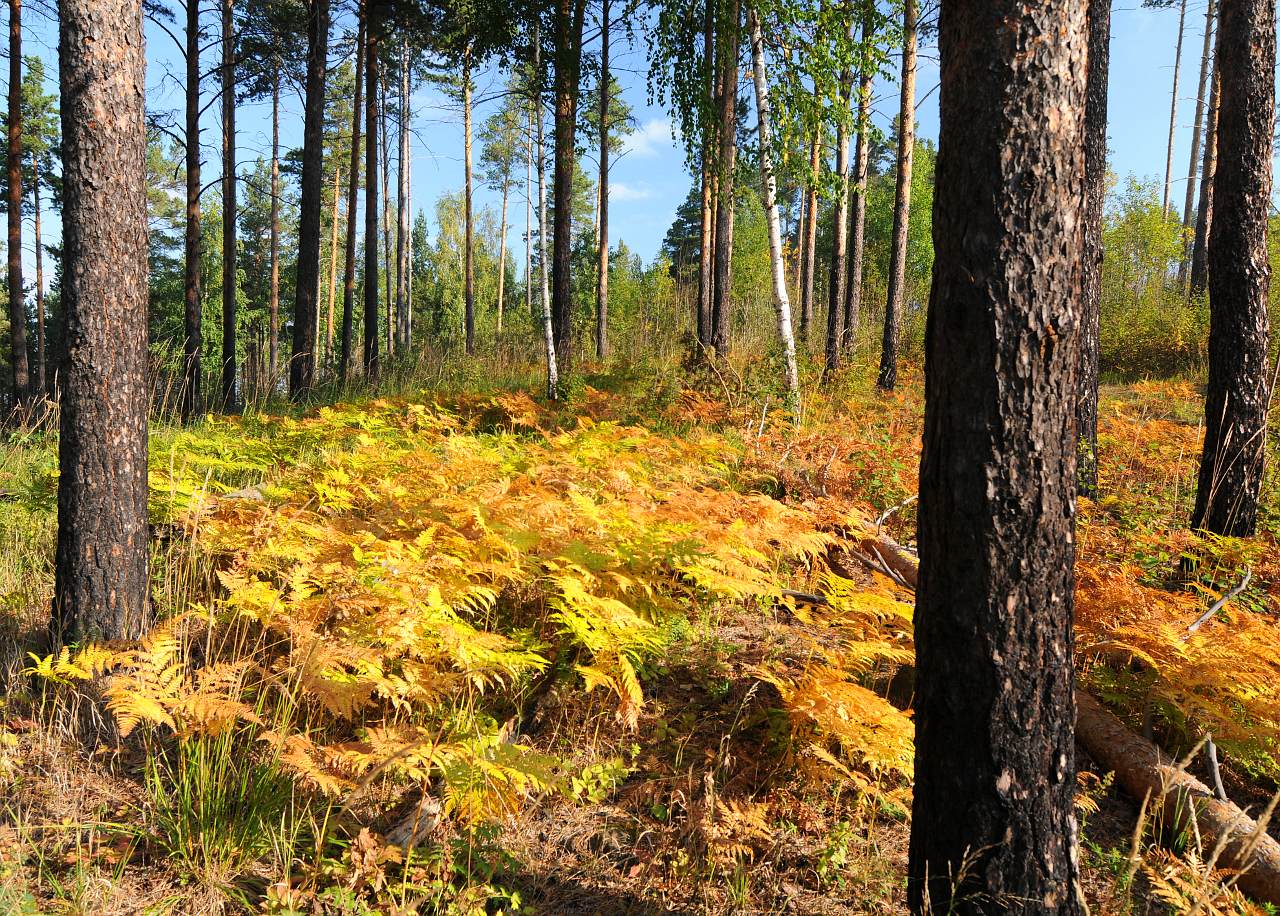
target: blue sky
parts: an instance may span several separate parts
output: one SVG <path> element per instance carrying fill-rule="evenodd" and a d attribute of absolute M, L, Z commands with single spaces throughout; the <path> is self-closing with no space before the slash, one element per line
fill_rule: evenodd
<path fill-rule="evenodd" d="M 613 66 L 639 125 L 611 172 L 611 234 L 647 259 L 655 256 L 675 211 L 691 186 L 681 149 L 672 136 L 669 113 L 653 104 L 646 90 L 647 62 L 643 34 L 637 34 L 635 46 L 628 48 L 616 37 L 612 48 Z M 1178 10 L 1152 10 L 1133 5 L 1117 5 L 1113 12 L 1109 128 L 1112 168 L 1119 174 L 1163 178 Z M 415 208 L 433 214 L 435 200 L 443 193 L 460 189 L 463 183 L 462 114 L 429 86 L 415 91 L 412 183 Z M 1179 208 L 1184 195 L 1206 0 L 1192 0 L 1189 6 L 1180 86 L 1173 197 Z M 148 25 L 148 105 L 155 110 L 181 111 L 183 66 L 171 39 L 161 29 Z M 239 109 L 238 141 L 242 163 L 269 152 L 269 106 L 252 104 Z M 918 80 L 920 136 L 937 139 L 936 47 L 922 47 Z M 56 29 L 28 7 L 24 52 L 44 56 L 50 80 L 56 80 Z M 281 144 L 301 144 L 301 103 L 296 95 L 285 95 Z M 892 77 L 877 84 L 875 118 L 886 127 L 898 107 L 896 86 Z M 205 118 L 206 174 L 213 179 L 217 166 L 218 131 L 216 105 Z M 482 98 L 501 86 L 502 73 L 481 74 L 476 97 Z M 514 244 L 519 245 L 524 217 L 522 200 L 513 202 Z M 477 192 L 478 205 L 498 206 L 497 194 L 482 189 Z M 477 125 L 492 109 L 492 103 L 476 110 Z M 215 50 L 208 51 L 206 68 L 215 62 Z M 345 13 L 337 28 L 345 28 L 349 21 Z"/>

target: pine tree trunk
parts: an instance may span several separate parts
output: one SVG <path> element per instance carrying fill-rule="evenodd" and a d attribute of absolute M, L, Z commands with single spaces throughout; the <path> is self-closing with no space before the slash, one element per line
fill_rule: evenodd
<path fill-rule="evenodd" d="M 510 180 L 504 177 L 500 221 L 500 236 L 496 320 L 496 332 L 500 335 L 503 329 L 504 307 L 505 298 L 507 221 Z"/>
<path fill-rule="evenodd" d="M 379 36 L 371 8 L 366 14 L 366 73 L 365 212 L 364 341 L 363 363 L 367 384 L 374 385 L 378 382 L 380 365 L 379 342 L 378 170 L 378 95 L 379 77 L 378 70 Z"/>
<path fill-rule="evenodd" d="M 147 382 L 148 222 L 146 187 L 145 64 L 141 0 L 60 0 L 58 16 L 63 153 L 63 269 L 61 287 L 65 342 L 61 386 L 56 574 L 52 635 L 63 644 L 139 637 L 149 624 L 147 430 L 150 395 Z"/>
<path fill-rule="evenodd" d="M 319 299 L 321 220 L 323 201 L 323 133 L 329 16 L 329 0 L 310 0 L 308 8 L 308 42 L 299 230 L 298 239 L 297 285 L 293 321 L 293 349 L 290 365 L 290 396 L 295 400 L 305 397 L 314 386 L 315 374 L 316 321 Z"/>
<path fill-rule="evenodd" d="M 1187 7 L 1187 0 L 1181 0 L 1178 30 L 1175 53 L 1169 124 L 1165 178 L 1162 205 L 1163 214 L 1167 220 L 1170 212 L 1172 174 L 1176 127 L 1176 120 L 1181 59 L 1185 29 L 1185 22 Z"/>
<path fill-rule="evenodd" d="M 468 356 L 475 353 L 475 309 L 474 254 L 473 181 L 471 76 L 469 54 L 463 54 L 462 89 L 464 124 L 464 167 L 465 177 L 464 200 L 464 251 L 465 351 Z"/>
<path fill-rule="evenodd" d="M 180 401 L 182 419 L 189 420 L 201 409 L 202 359 L 202 285 L 200 192 L 202 184 L 201 172 L 200 83 L 200 52 L 201 36 L 198 3 L 186 3 L 187 18 L 186 23 L 185 148 L 186 165 L 184 263 L 184 362 Z"/>
<path fill-rule="evenodd" d="M 1210 97 L 1205 129 L 1205 143 L 1200 178 L 1200 186 L 1195 234 L 1193 241 L 1188 289 L 1188 296 L 1203 295 L 1208 286 L 1208 243 L 1213 213 L 1214 180 L 1217 164 L 1217 136 L 1221 91 L 1221 83 L 1218 68 L 1222 50 L 1221 29 L 1221 11 L 1220 11 L 1210 83 Z"/>
<path fill-rule="evenodd" d="M 325 354 L 327 360 L 332 358 L 334 347 L 335 304 L 336 294 L 338 251 L 339 202 L 341 197 L 341 164 L 335 160 L 334 167 L 334 181 L 332 194 L 331 219 L 329 246 L 330 252 L 327 297 L 325 340 Z"/>
<path fill-rule="evenodd" d="M 232 0 L 222 0 L 222 60 L 221 65 L 223 174 L 222 179 L 222 232 L 223 238 L 222 281 L 222 325 L 221 405 L 223 410 L 233 410 L 236 402 L 237 346 L 237 185 L 236 179 L 234 41 Z"/>
<path fill-rule="evenodd" d="M 1075 0 L 954 0 L 942 6 L 939 33 L 941 64 L 940 133 L 933 232 L 937 252 L 926 328 L 925 413 L 919 508 L 920 567 L 915 628 L 917 663 L 915 780 L 909 861 L 908 901 L 915 913 L 1082 914 L 1075 814 L 1073 618 L 1075 451 L 1074 394 L 1077 368 L 1079 263 L 1082 257 L 1083 121 L 1087 48 L 1085 5 Z"/>
<path fill-rule="evenodd" d="M 526 175 L 526 222 L 525 245 L 525 302 L 527 315 L 533 316 L 533 282 L 532 268 L 533 220 L 532 216 L 534 187 L 533 180 L 533 129 L 531 108 L 530 112 L 527 142 Z"/>
<path fill-rule="evenodd" d="M 849 130 L 843 120 L 837 125 L 835 174 L 836 178 L 836 198 L 832 211 L 832 250 L 829 275 L 826 352 L 824 378 L 828 378 L 840 368 L 842 345 L 844 337 L 844 286 L 847 273 L 848 211 Z M 840 96 L 842 107 L 847 107 L 852 87 L 852 74 L 847 70 L 841 74 Z"/>
<path fill-rule="evenodd" d="M 546 153 L 543 123 L 542 98 L 543 72 L 541 62 L 541 43 L 540 30 L 535 26 L 534 55 L 534 77 L 537 82 L 535 97 L 539 215 L 539 253 L 543 332 L 547 366 L 547 396 L 549 400 L 557 400 L 559 392 L 559 375 L 550 284 L 549 261 L 546 243 L 548 230 L 546 191 Z"/>
<path fill-rule="evenodd" d="M 866 195 L 868 183 L 872 94 L 875 73 L 873 68 L 864 63 L 859 72 L 857 134 L 853 170 L 854 186 L 849 246 L 848 272 L 846 280 L 844 326 L 844 349 L 852 354 L 855 345 L 861 310 L 865 252 Z M 865 2 L 862 9 L 861 41 L 864 48 L 869 47 L 874 38 L 874 4 Z"/>
<path fill-rule="evenodd" d="M 772 137 L 769 119 L 770 114 L 764 54 L 764 43 L 758 14 L 753 7 L 748 7 L 748 17 L 752 47 L 753 72 L 757 111 L 760 163 L 764 206 L 768 228 L 775 305 L 780 341 L 783 346 L 785 378 L 789 400 L 793 411 L 798 410 L 800 395 L 795 342 L 792 330 L 790 303 L 787 289 L 777 197 L 776 180 L 772 158 Z"/>
<path fill-rule="evenodd" d="M 610 94 L 609 47 L 609 0 L 602 0 L 601 14 L 602 24 L 600 119 L 598 238 L 598 262 L 596 328 L 596 357 L 603 362 L 608 356 L 608 336 L 607 332 L 608 310 L 609 255 L 608 202 L 609 160 L 609 98 Z"/>
<path fill-rule="evenodd" d="M 718 55 L 720 59 L 718 128 L 719 156 L 715 172 L 717 188 L 715 222 L 714 282 L 711 309 L 711 345 L 716 357 L 721 360 L 729 355 L 732 299 L 732 261 L 735 201 L 734 176 L 736 165 L 738 65 L 741 14 L 739 0 L 728 0 L 725 33 L 720 38 Z"/>
<path fill-rule="evenodd" d="M 280 73 L 277 59 L 277 69 L 273 79 L 272 98 L 272 134 L 270 232 L 270 257 L 269 342 L 268 384 L 273 393 L 277 384 L 279 368 L 280 233 L 279 111 Z"/>
<path fill-rule="evenodd" d="M 915 131 L 915 98 L 917 39 L 917 0 L 906 0 L 904 7 L 904 45 L 902 59 L 901 102 L 899 120 L 898 162 L 890 264 L 880 367 L 877 384 L 882 390 L 891 391 L 896 387 L 898 350 L 901 318 L 905 302 L 906 270 Z"/>
<path fill-rule="evenodd" d="M 388 91 L 386 74 L 379 70 L 381 105 L 379 113 L 379 125 L 381 192 L 381 226 L 383 253 L 386 337 L 386 357 L 392 359 L 396 352 L 394 335 L 395 327 L 393 311 L 393 279 L 395 275 L 391 249 L 389 161 L 388 114 Z"/>
<path fill-rule="evenodd" d="M 1185 291 L 1194 231 L 1193 210 L 1195 199 L 1197 169 L 1200 164 L 1202 132 L 1206 102 L 1206 91 L 1209 79 L 1216 8 L 1216 0 L 1209 0 L 1206 11 L 1202 53 L 1187 177 L 1182 223 L 1185 240 L 1183 255 L 1179 263 L 1177 279 L 1179 288 Z"/>
<path fill-rule="evenodd" d="M 9 0 L 10 18 L 7 177 L 7 222 L 8 290 L 12 363 L 12 382 L 14 402 L 19 411 L 25 411 L 31 399 L 31 391 L 26 332 L 27 319 L 22 271 L 22 133 L 23 129 L 22 92 L 21 0 Z"/>
<path fill-rule="evenodd" d="M 410 309 L 409 305 L 410 265 L 409 253 L 410 237 L 409 213 L 410 209 L 410 117 L 409 98 L 411 89 L 410 82 L 408 41 L 402 38 L 401 49 L 401 67 L 399 145 L 397 219 L 397 288 L 396 307 L 398 347 L 402 353 L 407 354 L 410 343 Z"/>
<path fill-rule="evenodd" d="M 353 344 L 356 283 L 356 247 L 361 134 L 361 122 L 363 111 L 366 17 L 364 4 L 360 3 L 358 11 L 358 24 L 355 75 L 355 92 L 352 117 L 347 208 L 341 348 L 338 367 L 339 383 L 345 384 L 351 364 Z"/>
<path fill-rule="evenodd" d="M 819 205 L 817 185 L 822 153 L 822 129 L 816 129 L 810 146 L 809 175 L 805 191 L 805 218 L 802 225 L 801 250 L 800 254 L 801 270 L 799 287 L 801 304 L 800 329 L 801 338 L 805 341 L 809 339 L 813 325 L 816 245 Z"/>
<path fill-rule="evenodd" d="M 36 311 L 37 352 L 36 375 L 36 392 L 41 396 L 48 394 L 48 383 L 43 261 L 41 187 L 41 177 L 39 156 L 33 155 L 32 159 L 33 175 L 34 230 L 36 285 L 35 289 Z"/>
<path fill-rule="evenodd" d="M 1272 144 L 1275 102 L 1276 32 L 1275 7 L 1271 0 L 1243 0 L 1223 5 L 1220 24 L 1223 55 L 1219 60 L 1221 92 L 1217 139 L 1219 154 L 1214 183 L 1214 206 L 1218 213 L 1213 222 L 1209 242 L 1210 335 L 1204 442 L 1192 528 L 1243 538 L 1255 534 L 1260 490 L 1263 477 L 1270 387 L 1268 365 L 1270 272 L 1267 233 L 1272 184 Z"/>
<path fill-rule="evenodd" d="M 701 198 L 698 294 L 696 320 L 697 345 L 700 357 L 710 351 L 712 331 L 712 306 L 714 295 L 715 206 L 716 202 L 714 171 L 717 131 L 713 124 L 703 125 L 704 134 L 701 168 Z M 703 58 L 705 91 L 712 107 L 716 106 L 715 87 L 717 81 L 715 55 L 714 0 L 705 0 Z"/>
<path fill-rule="evenodd" d="M 1083 244 L 1081 271 L 1080 367 L 1077 386 L 1076 417 L 1078 444 L 1078 495 L 1093 498 L 1098 496 L 1097 440 L 1100 316 L 1102 285 L 1104 213 L 1107 178 L 1107 125 L 1111 0 L 1089 0 L 1087 17 L 1089 46 L 1084 129 L 1084 178 L 1085 184 Z"/>
<path fill-rule="evenodd" d="M 572 244 L 572 216 L 573 180 L 576 161 L 576 145 L 575 140 L 585 0 L 556 0 L 555 63 L 554 172 L 553 184 L 554 214 L 552 260 L 552 314 L 558 370 L 566 377 L 572 373 L 573 359 Z"/>

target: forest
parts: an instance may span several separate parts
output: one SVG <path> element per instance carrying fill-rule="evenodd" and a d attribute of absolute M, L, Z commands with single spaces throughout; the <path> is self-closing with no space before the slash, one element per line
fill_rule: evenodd
<path fill-rule="evenodd" d="M 10 0 L 3 138 L 6 281 L 0 327 L 0 914 L 803 914 L 1254 916 L 1280 913 L 1280 427 L 1272 408 L 1280 351 L 1271 337 L 1280 218 L 1274 192 L 1277 7 L 1268 0 L 832 0 L 27 0 Z M 1135 162 L 1133 135 L 1154 136 L 1162 161 Z"/>

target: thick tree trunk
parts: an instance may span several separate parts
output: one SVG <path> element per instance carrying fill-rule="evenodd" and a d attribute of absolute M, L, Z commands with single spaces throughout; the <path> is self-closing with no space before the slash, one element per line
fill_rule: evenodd
<path fill-rule="evenodd" d="M 268 385 L 273 393 L 277 384 L 279 368 L 279 305 L 280 283 L 280 181 L 279 158 L 279 99 L 280 87 L 279 60 L 273 80 L 272 97 L 272 150 L 271 167 L 270 244 L 269 341 Z"/>
<path fill-rule="evenodd" d="M 898 161 L 890 263 L 880 366 L 877 384 L 882 390 L 891 391 L 896 387 L 899 337 L 901 318 L 905 303 L 906 271 L 915 131 L 915 97 L 917 42 L 917 0 L 907 0 L 904 4 L 904 43 L 902 59 L 901 98 L 899 121 Z"/>
<path fill-rule="evenodd" d="M 701 169 L 701 193 L 699 265 L 696 323 L 697 345 L 700 358 L 710 352 L 712 332 L 712 307 L 714 292 L 715 207 L 716 203 L 714 163 L 717 145 L 717 131 L 712 123 L 703 124 L 703 137 Z M 715 56 L 715 0 L 704 0 L 703 66 L 705 70 L 704 87 L 710 106 L 715 107 L 717 75 Z"/>
<path fill-rule="evenodd" d="M 397 285 L 396 306 L 398 349 L 407 355 L 410 343 L 410 310 L 409 306 L 410 264 L 409 254 L 410 234 L 409 216 L 410 206 L 410 117 L 409 98 L 411 89 L 410 82 L 408 41 L 402 38 L 401 49 L 400 112 L 398 162 L 397 234 Z"/>
<path fill-rule="evenodd" d="M 341 163 L 335 160 L 331 210 L 331 221 L 329 245 L 329 262 L 325 332 L 325 360 L 332 359 L 334 348 L 335 302 L 336 294 L 339 232 L 339 203 L 341 196 Z"/>
<path fill-rule="evenodd" d="M 1162 204 L 1162 211 L 1167 220 L 1170 212 L 1172 175 L 1180 70 L 1187 6 L 1187 0 L 1181 0 L 1173 73 L 1165 176 Z"/>
<path fill-rule="evenodd" d="M 754 8 L 748 8 L 748 17 L 752 47 L 753 70 L 760 149 L 760 163 L 764 206 L 768 228 L 775 305 L 780 341 L 783 349 L 785 377 L 789 401 L 793 410 L 798 410 L 800 395 L 795 342 L 792 330 L 790 303 L 786 285 L 785 264 L 783 259 L 781 230 L 777 201 L 776 179 L 772 159 L 772 137 L 769 119 L 770 114 L 764 54 L 764 43 L 759 18 Z"/>
<path fill-rule="evenodd" d="M 236 103 L 234 69 L 235 53 L 232 0 L 222 0 L 222 59 L 221 63 L 222 121 L 222 232 L 223 240 L 222 279 L 222 338 L 221 405 L 223 410 L 232 410 L 236 403 L 237 345 L 237 203 L 235 124 Z"/>
<path fill-rule="evenodd" d="M 1075 449 L 1074 423 L 1082 238 L 1083 122 L 1087 44 L 1085 7 L 1076 0 L 954 0 L 943 5 L 939 30 L 941 58 L 940 138 L 933 229 L 936 257 L 926 333 L 926 401 L 919 506 L 920 573 L 915 626 L 917 665 L 915 781 L 909 866 L 909 902 L 916 913 L 1081 914 L 1074 797 L 1073 608 Z"/>
<path fill-rule="evenodd" d="M 186 163 L 184 265 L 184 351 L 183 378 L 180 394 L 181 416 L 188 421 L 201 409 L 202 357 L 202 283 L 200 194 L 201 190 L 200 65 L 201 37 L 198 2 L 188 2 L 186 8 L 185 159 Z"/>
<path fill-rule="evenodd" d="M 23 129 L 22 90 L 21 0 L 9 0 L 10 16 L 7 176 L 7 221 L 8 290 L 12 363 L 12 387 L 15 405 L 21 411 L 25 410 L 31 399 L 30 375 L 27 349 L 25 293 L 22 274 L 22 133 Z"/>
<path fill-rule="evenodd" d="M 1268 306 L 1270 279 L 1267 234 L 1272 178 L 1272 144 L 1275 102 L 1276 28 L 1274 0 L 1243 0 L 1223 5 L 1220 24 L 1223 55 L 1219 60 L 1221 92 L 1217 140 L 1219 152 L 1214 184 L 1214 206 L 1218 213 L 1212 224 L 1209 248 L 1210 335 L 1204 447 L 1191 527 L 1225 535 L 1250 536 L 1255 533 L 1260 489 L 1263 477 L 1270 382 L 1267 363 L 1269 328 Z"/>
<path fill-rule="evenodd" d="M 835 176 L 836 180 L 836 198 L 832 211 L 832 249 L 828 288 L 827 332 L 824 377 L 829 377 L 840 368 L 844 335 L 844 318 L 845 284 L 847 276 L 849 169 L 849 130 L 843 119 L 837 127 Z M 846 70 L 841 77 L 840 95 L 842 107 L 847 107 L 852 89 L 852 74 Z"/>
<path fill-rule="evenodd" d="M 463 56 L 462 81 L 462 90 L 464 126 L 464 305 L 465 353 L 471 356 L 475 351 L 475 311 L 474 254 L 473 179 L 471 77 L 469 53 Z"/>
<path fill-rule="evenodd" d="M 1103 263 L 1103 238 L 1107 159 L 1107 117 L 1111 0 L 1089 0 L 1087 17 L 1089 49 L 1086 88 L 1084 155 L 1084 247 L 1081 267 L 1080 367 L 1075 405 L 1078 443 L 1078 495 L 1093 498 L 1098 494 L 1097 429 L 1101 284 Z"/>
<path fill-rule="evenodd" d="M 537 84 L 535 96 L 538 186 L 539 234 L 538 251 L 539 255 L 543 334 L 547 366 L 547 396 L 549 400 L 557 400 L 559 392 L 559 375 L 550 284 L 549 260 L 546 242 L 548 229 L 546 191 L 546 156 L 542 102 L 543 72 L 541 62 L 541 43 L 540 32 L 535 27 L 535 42 L 534 71 Z"/>
<path fill-rule="evenodd" d="M 565 376 L 571 375 L 573 366 L 572 229 L 573 179 L 576 160 L 575 134 L 578 102 L 585 0 L 556 0 L 555 65 L 554 172 L 553 186 L 554 212 L 552 262 L 552 313 L 558 369 Z"/>
<path fill-rule="evenodd" d="M 713 297 L 711 307 L 711 344 L 717 358 L 727 358 L 730 341 L 732 294 L 732 262 L 735 202 L 734 175 L 736 165 L 737 139 L 738 60 L 740 47 L 740 0 L 729 0 L 724 32 L 719 41 L 720 72 L 718 137 L 719 155 L 715 173 L 717 182 Z"/>
<path fill-rule="evenodd" d="M 41 189 L 41 177 L 39 157 L 32 155 L 33 181 L 35 264 L 36 273 L 35 286 L 37 346 L 36 351 L 36 393 L 44 397 L 48 392 L 48 382 L 43 263 Z"/>
<path fill-rule="evenodd" d="M 854 187 L 844 308 L 844 348 L 851 353 L 856 343 L 856 337 L 861 313 L 865 248 L 866 200 L 869 172 L 870 135 L 872 95 L 875 72 L 872 67 L 864 63 L 859 73 L 857 134 L 853 170 Z M 868 2 L 863 4 L 862 13 L 861 41 L 864 48 L 869 48 L 874 36 L 874 5 Z"/>
<path fill-rule="evenodd" d="M 1192 245 L 1191 241 L 1194 231 L 1193 219 L 1197 169 L 1200 164 L 1202 132 L 1206 103 L 1206 92 L 1208 85 L 1212 55 L 1215 18 L 1217 7 L 1216 0 L 1209 0 L 1206 10 L 1203 44 L 1194 118 L 1182 221 L 1185 240 L 1183 257 L 1179 260 L 1178 279 L 1179 289 L 1185 289 Z"/>
<path fill-rule="evenodd" d="M 602 361 L 608 357 L 607 321 L 608 317 L 609 243 L 608 215 L 609 211 L 608 193 L 609 173 L 609 98 L 610 94 L 609 57 L 609 0 L 602 0 L 601 16 L 602 30 L 600 112 L 599 184 L 597 305 L 596 312 L 596 357 Z"/>
<path fill-rule="evenodd" d="M 296 400 L 306 396 L 314 386 L 316 336 L 315 331 L 319 293 L 321 221 L 323 202 L 323 131 L 329 19 L 329 0 L 310 0 L 308 8 L 308 43 L 306 85 L 304 107 L 304 128 L 296 293 L 293 321 L 293 349 L 290 365 L 290 396 Z"/>
<path fill-rule="evenodd" d="M 496 333 L 500 335 L 503 328 L 503 324 L 506 292 L 505 287 L 506 276 L 507 232 L 508 225 L 507 221 L 510 186 L 510 179 L 504 177 L 502 195 L 502 201 L 500 213 L 500 234 L 498 276 L 498 283 L 496 300 Z"/>
<path fill-rule="evenodd" d="M 149 625 L 147 419 L 150 399 L 147 382 L 148 225 L 146 186 L 145 64 L 141 0 L 60 0 L 58 15 L 63 153 L 63 265 L 64 353 L 60 423 L 56 579 L 52 631 L 55 641 L 66 643 L 139 637 Z"/>
<path fill-rule="evenodd" d="M 361 121 L 363 114 L 363 104 L 366 28 L 364 3 L 359 5 L 355 77 L 355 92 L 352 116 L 347 207 L 341 349 L 339 358 L 338 373 L 340 384 L 345 384 L 351 363 L 353 344 L 356 283 L 356 247 L 361 135 Z"/>
<path fill-rule="evenodd" d="M 1188 289 L 1188 296 L 1203 295 L 1208 285 L 1208 244 L 1213 213 L 1214 178 L 1217 166 L 1217 137 L 1221 92 L 1219 65 L 1222 47 L 1220 12 L 1210 83 L 1210 97 L 1205 129 L 1205 143 L 1200 178 L 1200 186 L 1195 234 L 1193 241 Z"/>
<path fill-rule="evenodd" d="M 804 192 L 804 218 L 801 225 L 799 294 L 800 298 L 800 337 L 807 342 L 810 337 L 814 314 L 815 256 L 819 205 L 817 189 L 822 150 L 822 132 L 820 128 L 815 130 L 810 146 L 809 175 Z"/>
<path fill-rule="evenodd" d="M 366 71 L 365 214 L 364 336 L 363 361 L 366 381 L 371 385 L 378 382 L 380 363 L 379 342 L 378 169 L 378 93 L 379 79 L 378 68 L 379 39 L 371 9 L 367 14 Z"/>

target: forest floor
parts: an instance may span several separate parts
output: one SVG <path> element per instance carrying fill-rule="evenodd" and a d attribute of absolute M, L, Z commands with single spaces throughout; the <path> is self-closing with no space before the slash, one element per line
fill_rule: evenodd
<path fill-rule="evenodd" d="M 0 475 L 0 786 L 0 911 L 20 913 L 713 913 L 875 914 L 903 912 L 911 780 L 911 589 L 857 546 L 860 534 L 879 530 L 910 547 L 922 413 L 918 372 L 891 396 L 875 392 L 870 371 L 858 366 L 791 424 L 776 396 L 747 382 L 628 372 L 587 377 L 567 404 L 549 407 L 519 393 L 412 391 L 290 415 L 263 413 L 154 432 L 152 458 L 156 630 L 141 643 L 44 654 L 37 648 L 50 596 L 57 453 L 47 436 L 14 437 Z M 1248 541 L 1194 538 L 1186 529 L 1198 456 L 1201 394 L 1190 382 L 1109 385 L 1101 397 L 1101 499 L 1080 504 L 1077 635 L 1080 682 L 1136 730 L 1178 755 L 1212 730 L 1230 797 L 1256 813 L 1280 778 L 1280 489 L 1274 469 L 1266 484 L 1261 535 Z M 1085 889 L 1093 913 L 1262 913 L 1202 864 L 1211 854 L 1186 837 L 1168 853 L 1140 823 L 1138 808 L 1081 754 Z M 1194 634 L 1187 627 L 1249 571 L 1247 587 Z"/>

